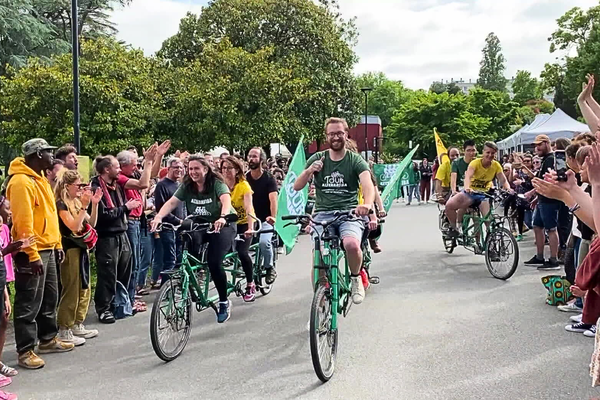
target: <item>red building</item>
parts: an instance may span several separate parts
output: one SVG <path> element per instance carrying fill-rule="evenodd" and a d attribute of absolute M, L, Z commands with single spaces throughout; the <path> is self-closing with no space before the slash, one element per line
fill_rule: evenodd
<path fill-rule="evenodd" d="M 365 144 L 365 118 L 363 115 L 359 124 L 349 130 L 349 138 L 350 138 L 357 142 L 358 148 L 361 153 L 365 151 L 365 145 L 367 145 L 367 150 L 369 155 L 373 154 L 377 152 L 381 153 L 383 135 L 382 137 L 382 130 L 381 121 L 378 116 L 368 116 L 366 127 L 367 135 L 367 139 Z M 308 148 L 308 153 L 313 154 L 318 151 L 320 151 L 330 148 L 324 139 L 319 148 L 316 141 L 310 144 Z"/>

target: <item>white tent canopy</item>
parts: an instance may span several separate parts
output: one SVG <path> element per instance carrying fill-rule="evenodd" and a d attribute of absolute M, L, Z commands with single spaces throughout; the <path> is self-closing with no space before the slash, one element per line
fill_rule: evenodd
<path fill-rule="evenodd" d="M 577 121 L 569 116 L 560 109 L 557 109 L 552 115 L 546 114 L 538 114 L 535 118 L 531 125 L 527 125 L 511 135 L 507 138 L 497 143 L 500 150 L 516 149 L 520 146 L 532 144 L 537 135 L 544 134 L 548 136 L 552 140 L 562 137 L 571 138 L 582 132 L 589 132 L 589 128 L 584 124 Z"/>

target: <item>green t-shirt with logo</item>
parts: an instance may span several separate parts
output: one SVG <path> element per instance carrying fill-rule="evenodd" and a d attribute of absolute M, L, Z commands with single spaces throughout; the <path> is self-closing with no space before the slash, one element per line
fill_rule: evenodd
<path fill-rule="evenodd" d="M 324 157 L 322 170 L 314 175 L 314 181 L 316 192 L 316 201 L 315 212 L 332 211 L 346 211 L 355 208 L 358 204 L 358 193 L 360 182 L 359 174 L 369 170 L 368 163 L 358 154 L 353 152 L 347 151 L 343 159 L 339 161 L 332 161 L 329 156 L 329 151 L 316 152 L 307 162 L 306 169 L 316 161 Z"/>
<path fill-rule="evenodd" d="M 214 222 L 220 218 L 221 214 L 222 205 L 219 197 L 224 194 L 229 194 L 230 192 L 226 184 L 219 180 L 215 180 L 214 186 L 210 192 L 206 193 L 194 193 L 183 185 L 180 185 L 176 192 L 174 193 L 174 197 L 185 203 L 188 215 L 195 215 L 200 216 L 208 222 Z M 229 214 L 235 214 L 235 210 L 231 208 Z"/>
<path fill-rule="evenodd" d="M 469 165 L 466 161 L 465 163 L 464 157 L 461 157 L 452 162 L 452 167 L 451 172 L 453 173 L 457 173 L 457 188 L 459 187 L 463 187 L 464 185 L 464 177 Z"/>

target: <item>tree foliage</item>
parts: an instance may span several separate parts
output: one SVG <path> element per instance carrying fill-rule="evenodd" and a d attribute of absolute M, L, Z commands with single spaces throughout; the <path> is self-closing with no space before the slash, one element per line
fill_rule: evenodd
<path fill-rule="evenodd" d="M 500 42 L 497 36 L 492 32 L 487 36 L 484 47 L 482 51 L 483 55 L 480 65 L 480 70 L 479 74 L 478 85 L 487 90 L 494 90 L 504 92 L 506 91 L 507 80 L 504 76 L 505 64 L 505 59 L 502 53 L 502 50 Z"/>
<path fill-rule="evenodd" d="M 432 83 L 429 89 L 431 92 L 439 94 L 444 93 L 454 94 L 458 94 L 461 90 L 459 86 L 455 82 L 445 83 L 438 81 Z"/>
<path fill-rule="evenodd" d="M 374 89 L 369 93 L 368 100 L 369 114 L 379 116 L 382 122 L 383 129 L 386 129 L 391 123 L 392 117 L 395 111 L 404 103 L 408 100 L 411 95 L 412 91 L 406 88 L 401 81 L 396 81 L 388 79 L 382 71 L 377 73 L 371 72 L 358 76 L 357 81 L 358 88 L 364 88 L 366 87 Z"/>
<path fill-rule="evenodd" d="M 181 22 L 179 32 L 164 43 L 158 55 L 175 66 L 185 66 L 201 57 L 207 46 L 217 44 L 226 39 L 230 42 L 232 46 L 253 54 L 270 48 L 269 61 L 275 63 L 283 70 L 291 71 L 291 79 L 306 82 L 306 91 L 290 105 L 290 113 L 303 124 L 292 124 L 286 132 L 283 139 L 287 143 L 294 143 L 303 134 L 308 140 L 320 137 L 324 119 L 330 116 L 343 116 L 355 121 L 360 105 L 360 95 L 352 71 L 357 59 L 353 50 L 356 38 L 356 29 L 353 21 L 346 21 L 341 18 L 335 2 L 315 2 L 308 0 L 214 0 L 205 8 L 199 17 L 189 13 Z"/>
<path fill-rule="evenodd" d="M 525 105 L 529 100 L 538 100 L 542 98 L 542 94 L 538 80 L 534 77 L 532 77 L 530 71 L 518 70 L 515 79 L 512 85 L 512 89 L 514 94 L 513 100 L 521 105 Z"/>

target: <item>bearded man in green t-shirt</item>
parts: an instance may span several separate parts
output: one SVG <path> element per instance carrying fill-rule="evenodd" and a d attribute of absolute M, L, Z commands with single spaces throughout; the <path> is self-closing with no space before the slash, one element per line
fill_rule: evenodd
<path fill-rule="evenodd" d="M 354 209 L 357 215 L 362 216 L 368 215 L 373 206 L 375 189 L 372 182 L 368 164 L 356 153 L 347 151 L 346 146 L 349 129 L 347 122 L 340 118 L 329 118 L 325 123 L 325 129 L 329 150 L 316 153 L 307 161 L 306 168 L 294 183 L 294 190 L 300 191 L 307 185 L 311 178 L 314 178 L 316 193 L 315 214 L 314 219 L 319 222 L 332 220 L 335 211 L 349 211 Z M 346 221 L 338 224 L 336 228 L 342 240 L 351 273 L 353 303 L 358 304 L 362 303 L 365 293 L 360 274 L 362 259 L 361 242 L 365 225 L 360 221 Z M 363 204 L 359 204 L 358 193 L 361 189 L 364 200 Z M 320 234 L 319 227 L 315 227 L 316 231 Z"/>

